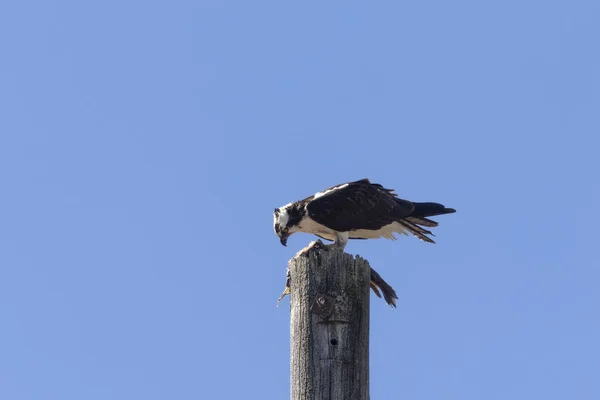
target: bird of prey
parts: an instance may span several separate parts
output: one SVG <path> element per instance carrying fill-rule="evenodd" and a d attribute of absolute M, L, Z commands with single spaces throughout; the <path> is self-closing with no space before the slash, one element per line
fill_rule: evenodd
<path fill-rule="evenodd" d="M 313 233 L 323 239 L 335 241 L 327 247 L 343 250 L 349 239 L 364 239 L 385 238 L 395 240 L 394 232 L 405 235 L 412 234 L 424 242 L 435 243 L 428 235 L 435 236 L 427 228 L 436 227 L 438 223 L 428 218 L 432 216 L 454 213 L 456 209 L 448 208 L 441 204 L 430 202 L 413 202 L 399 198 L 393 190 L 384 188 L 381 184 L 371 183 L 367 178 L 334 186 L 307 198 L 274 209 L 274 230 L 282 245 L 286 245 L 289 236 L 297 232 Z"/>

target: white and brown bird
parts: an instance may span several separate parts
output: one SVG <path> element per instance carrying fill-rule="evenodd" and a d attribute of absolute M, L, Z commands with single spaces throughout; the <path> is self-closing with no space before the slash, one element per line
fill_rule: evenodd
<path fill-rule="evenodd" d="M 428 217 L 452 213 L 456 210 L 438 203 L 428 202 L 413 202 L 399 198 L 393 191 L 379 184 L 371 183 L 367 178 L 356 181 L 337 185 L 302 200 L 274 209 L 274 229 L 282 245 L 286 245 L 289 236 L 298 231 L 316 235 L 321 238 L 333 241 L 329 246 L 343 250 L 349 239 L 366 239 L 385 238 L 395 240 L 395 233 L 407 235 L 412 234 L 424 242 L 435 243 L 429 236 L 435 236 L 427 229 L 439 225 Z"/>

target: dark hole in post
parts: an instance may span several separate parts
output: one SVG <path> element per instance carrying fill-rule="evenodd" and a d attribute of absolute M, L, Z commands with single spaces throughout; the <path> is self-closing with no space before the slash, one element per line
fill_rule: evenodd
<path fill-rule="evenodd" d="M 334 338 L 330 340 L 331 345 L 337 346 L 336 345 L 338 344 L 338 340 Z"/>

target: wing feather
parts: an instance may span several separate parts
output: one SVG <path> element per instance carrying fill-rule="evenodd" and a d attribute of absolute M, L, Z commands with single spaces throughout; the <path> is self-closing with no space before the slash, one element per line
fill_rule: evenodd
<path fill-rule="evenodd" d="M 367 179 L 363 179 L 326 190 L 307 204 L 306 209 L 309 216 L 317 222 L 333 230 L 340 232 L 362 229 L 376 230 L 397 220 L 409 216 L 414 209 L 414 205 L 408 201 L 400 199 L 389 189 L 384 188 L 380 185 L 372 183 Z"/>
<path fill-rule="evenodd" d="M 424 217 L 412 216 L 406 218 L 406 219 L 414 224 L 417 224 L 428 227 L 437 227 L 438 223 L 437 222 Z"/>
<path fill-rule="evenodd" d="M 401 225 L 405 227 L 408 231 L 421 240 L 427 242 L 432 243 L 436 243 L 432 239 L 425 235 L 429 234 L 435 236 L 433 233 L 405 219 L 398 221 Z"/>

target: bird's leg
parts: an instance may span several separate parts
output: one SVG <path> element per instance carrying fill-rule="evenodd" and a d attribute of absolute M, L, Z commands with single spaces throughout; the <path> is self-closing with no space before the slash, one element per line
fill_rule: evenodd
<path fill-rule="evenodd" d="M 326 250 L 340 250 L 344 251 L 345 247 L 348 242 L 349 238 L 349 233 L 347 232 L 337 232 L 336 235 L 336 239 L 334 243 L 328 244 L 323 244 L 321 240 L 316 241 L 322 248 Z"/>

